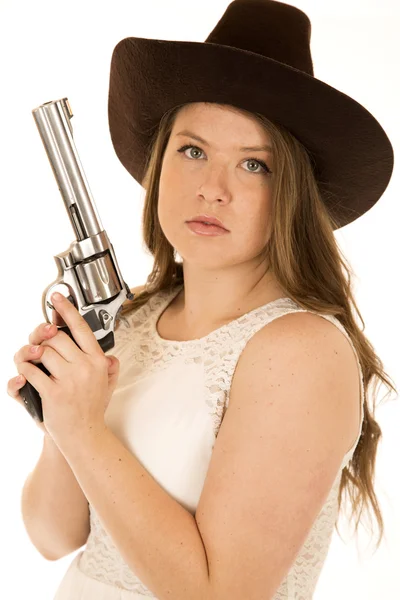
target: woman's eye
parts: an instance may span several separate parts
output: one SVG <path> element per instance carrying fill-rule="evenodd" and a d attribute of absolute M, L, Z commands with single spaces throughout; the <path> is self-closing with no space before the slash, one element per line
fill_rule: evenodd
<path fill-rule="evenodd" d="M 266 163 L 258 159 L 252 158 L 247 159 L 243 162 L 248 163 L 258 163 L 259 167 L 260 165 L 262 169 L 262 171 L 250 170 L 248 172 L 256 173 L 256 174 L 264 172 L 268 173 L 272 173 Z M 189 149 L 196 149 L 194 150 L 201 153 L 203 152 L 199 147 L 191 145 L 186 145 L 177 150 L 179 151 L 177 152 L 184 153 Z M 198 156 L 193 157 L 193 156 L 189 157 L 189 156 L 185 154 L 189 158 L 198 158 Z"/>
<path fill-rule="evenodd" d="M 186 150 L 194 148 L 197 152 L 198 151 L 202 152 L 201 149 L 195 146 L 190 145 L 186 145 L 182 147 L 177 151 L 181 153 L 186 152 Z M 187 156 L 186 153 L 185 156 Z"/>

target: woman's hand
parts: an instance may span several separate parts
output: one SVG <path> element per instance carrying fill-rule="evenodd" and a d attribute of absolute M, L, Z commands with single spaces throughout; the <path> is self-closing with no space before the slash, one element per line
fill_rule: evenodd
<path fill-rule="evenodd" d="M 59 446 L 73 442 L 73 437 L 97 428 L 104 429 L 104 414 L 118 381 L 119 369 L 119 361 L 114 357 L 106 357 L 89 326 L 74 306 L 64 296 L 60 303 L 53 304 L 62 319 L 69 328 L 74 340 L 53 324 L 48 332 L 44 331 L 45 324 L 39 325 L 29 337 L 29 343 L 39 345 L 39 351 L 34 355 L 30 350 L 30 346 L 24 346 L 16 354 L 14 359 L 18 372 L 24 376 L 24 381 L 18 384 L 15 377 L 8 382 L 7 393 L 23 405 L 23 401 L 18 391 L 28 380 L 41 396 L 43 411 L 43 423 L 37 422 L 41 430 L 50 435 Z M 48 376 L 35 366 L 40 361 L 52 375 Z"/>
<path fill-rule="evenodd" d="M 20 348 L 14 356 L 14 362 L 18 368 L 18 363 L 29 361 L 38 363 L 43 351 L 43 347 L 47 344 L 46 340 L 49 340 L 55 336 L 58 332 L 56 325 L 50 323 L 50 329 L 46 330 L 47 323 L 43 323 L 36 327 L 28 338 L 30 344 Z M 26 410 L 23 400 L 18 391 L 26 384 L 26 380 L 24 376 L 21 382 L 17 382 L 17 377 L 10 379 L 7 386 L 7 394 L 14 399 L 24 407 L 24 410 Z M 45 424 L 36 419 L 33 420 L 36 424 L 44 433 L 48 434 Z M 31 349 L 33 345 L 38 346 L 39 350 L 38 352 L 32 352 Z"/>

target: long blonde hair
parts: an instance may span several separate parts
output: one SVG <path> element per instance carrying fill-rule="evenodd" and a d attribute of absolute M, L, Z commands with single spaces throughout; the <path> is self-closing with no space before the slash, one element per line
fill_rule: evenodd
<path fill-rule="evenodd" d="M 343 469 L 339 490 L 339 512 L 345 492 L 349 494 L 352 510 L 351 517 L 358 516 L 355 526 L 357 531 L 364 510 L 371 507 L 379 525 L 379 537 L 376 550 L 381 543 L 384 532 L 384 525 L 374 487 L 376 452 L 382 436 L 381 428 L 375 418 L 378 379 L 397 394 L 397 390 L 384 370 L 382 362 L 364 333 L 365 325 L 351 290 L 351 271 L 336 242 L 334 229 L 339 227 L 323 203 L 314 174 L 311 157 L 305 147 L 285 129 L 257 113 L 241 110 L 259 121 L 270 136 L 274 157 L 274 183 L 272 196 L 270 237 L 265 252 L 265 258 L 285 294 L 305 309 L 334 315 L 348 332 L 358 354 L 364 377 L 365 395 L 362 434 L 349 465 Z M 172 291 L 176 286 L 184 283 L 182 263 L 176 261 L 176 252 L 163 233 L 157 215 L 159 181 L 164 153 L 177 115 L 184 104 L 175 107 L 164 115 L 154 135 L 146 164 L 145 176 L 142 184 L 146 191 L 142 221 L 144 243 L 154 259 L 154 266 L 143 291 L 122 309 L 121 316 L 125 316 L 138 308 L 160 291 Z M 362 329 L 358 326 L 352 312 L 353 307 L 362 324 Z"/>

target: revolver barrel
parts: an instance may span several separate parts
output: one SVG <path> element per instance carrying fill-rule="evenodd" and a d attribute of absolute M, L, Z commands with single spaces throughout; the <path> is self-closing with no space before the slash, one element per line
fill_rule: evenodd
<path fill-rule="evenodd" d="M 82 240 L 100 233 L 103 229 L 85 174 L 74 143 L 71 121 L 73 115 L 67 97 L 60 100 L 48 102 L 33 110 L 32 113 L 38 129 L 67 211 L 77 240 Z"/>

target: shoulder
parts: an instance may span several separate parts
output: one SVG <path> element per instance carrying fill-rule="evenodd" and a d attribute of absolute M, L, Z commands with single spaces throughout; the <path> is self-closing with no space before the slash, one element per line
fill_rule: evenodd
<path fill-rule="evenodd" d="M 243 403 L 248 395 L 245 390 L 257 390 L 261 397 L 280 397 L 279 403 L 284 400 L 288 407 L 302 399 L 304 409 L 314 407 L 319 414 L 319 418 L 329 420 L 334 412 L 338 420 L 337 425 L 342 432 L 346 451 L 350 446 L 358 427 L 360 407 L 360 374 L 356 356 L 348 338 L 333 322 L 317 314 L 309 312 L 294 312 L 278 317 L 266 325 L 251 338 L 240 356 L 231 386 L 230 404 Z"/>
<path fill-rule="evenodd" d="M 311 312 L 293 312 L 276 317 L 253 336 L 248 343 L 247 354 L 252 355 L 261 352 L 261 356 L 279 352 L 283 359 L 287 351 L 298 356 L 299 360 L 307 363 L 318 357 L 321 363 L 326 357 L 329 365 L 333 353 L 338 361 L 355 362 L 355 355 L 350 341 L 337 324 L 319 314 Z"/>

